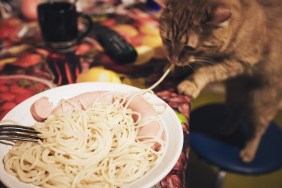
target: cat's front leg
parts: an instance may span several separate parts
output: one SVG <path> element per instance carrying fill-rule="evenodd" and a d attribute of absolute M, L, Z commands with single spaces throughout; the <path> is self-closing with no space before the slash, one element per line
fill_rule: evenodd
<path fill-rule="evenodd" d="M 212 82 L 218 81 L 222 81 L 232 77 L 236 76 L 244 71 L 244 65 L 235 61 L 225 61 L 227 62 L 217 64 L 210 66 L 202 67 L 198 69 L 190 76 L 185 80 L 180 83 L 177 87 L 178 91 L 183 94 L 190 96 L 195 99 L 200 93 L 203 88 L 208 84 Z"/>
<path fill-rule="evenodd" d="M 196 83 L 193 77 L 192 77 L 190 78 L 189 78 L 181 82 L 177 87 L 178 91 L 183 94 L 186 95 L 187 95 L 195 99 L 199 94 L 203 88 L 206 84 L 203 82 L 201 82 L 201 85 Z"/>
<path fill-rule="evenodd" d="M 197 98 L 200 93 L 205 86 L 209 83 L 215 81 L 221 80 L 222 76 L 219 76 L 215 77 L 218 71 L 218 66 L 213 66 L 215 67 L 210 66 L 208 67 L 204 67 L 200 68 L 193 74 L 179 84 L 177 88 L 180 93 L 187 95 L 195 99 L 196 98 Z"/>

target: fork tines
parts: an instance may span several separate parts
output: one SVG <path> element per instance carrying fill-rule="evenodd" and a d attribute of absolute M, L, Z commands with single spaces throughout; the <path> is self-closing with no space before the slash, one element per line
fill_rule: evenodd
<path fill-rule="evenodd" d="M 15 140 L 26 141 L 35 142 L 39 139 L 41 139 L 36 135 L 39 134 L 41 133 L 35 130 L 31 127 L 23 126 L 19 125 L 15 125 L 3 124 L 4 125 L 0 125 L 0 140 L 14 141 Z"/>

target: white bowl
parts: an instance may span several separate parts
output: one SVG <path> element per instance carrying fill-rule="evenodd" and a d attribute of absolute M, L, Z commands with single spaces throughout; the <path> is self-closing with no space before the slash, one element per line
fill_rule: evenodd
<path fill-rule="evenodd" d="M 164 112 L 160 116 L 163 123 L 164 121 L 165 132 L 166 148 L 161 160 L 152 170 L 142 177 L 135 181 L 123 187 L 129 188 L 144 187 L 151 187 L 155 185 L 163 179 L 172 169 L 176 163 L 180 155 L 183 145 L 183 134 L 182 127 L 178 118 L 172 108 L 171 108 L 162 100 L 155 95 L 149 94 L 149 98 L 154 102 L 163 103 L 167 105 Z M 120 91 L 124 92 L 133 91 L 137 91 L 141 89 L 123 84 L 105 83 L 99 82 L 93 83 L 87 82 L 85 83 L 79 83 L 62 86 L 47 90 L 31 97 L 18 105 L 7 114 L 3 119 L 10 119 L 19 122 L 23 125 L 31 125 L 35 123 L 30 112 L 30 108 L 34 101 L 44 96 L 47 96 L 51 102 L 55 104 L 59 102 L 62 98 L 69 98 L 85 92 L 94 91 Z M 8 187 L 12 187 L 31 188 L 36 186 L 29 184 L 24 183 L 19 180 L 15 177 L 10 175 L 4 170 L 3 159 L 11 147 L 10 145 L 0 144 L 0 178 L 3 183 Z"/>

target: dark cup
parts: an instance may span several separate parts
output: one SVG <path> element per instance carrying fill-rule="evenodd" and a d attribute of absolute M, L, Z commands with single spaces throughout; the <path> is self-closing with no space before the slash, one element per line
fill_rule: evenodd
<path fill-rule="evenodd" d="M 46 2 L 39 4 L 37 8 L 38 14 L 38 18 L 42 36 L 47 48 L 56 52 L 66 52 L 71 51 L 75 48 L 76 44 L 88 34 L 92 26 L 92 22 L 90 17 L 84 14 L 77 12 L 76 9 L 75 4 L 65 1 L 49 1 L 51 2 Z M 78 28 L 78 17 L 84 18 L 87 22 L 85 31 L 83 33 L 79 33 Z"/>

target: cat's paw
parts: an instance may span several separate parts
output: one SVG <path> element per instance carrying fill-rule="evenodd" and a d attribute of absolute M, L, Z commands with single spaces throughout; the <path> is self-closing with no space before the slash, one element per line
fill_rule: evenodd
<path fill-rule="evenodd" d="M 193 82 L 189 80 L 185 80 L 183 81 L 179 84 L 177 88 L 179 93 L 181 93 L 189 96 L 195 99 L 199 94 L 200 92 L 200 90 L 197 85 Z"/>
<path fill-rule="evenodd" d="M 243 149 L 240 151 L 240 157 L 243 162 L 248 163 L 252 161 L 253 161 L 254 157 L 255 157 L 255 153 L 251 150 L 247 148 Z"/>

